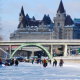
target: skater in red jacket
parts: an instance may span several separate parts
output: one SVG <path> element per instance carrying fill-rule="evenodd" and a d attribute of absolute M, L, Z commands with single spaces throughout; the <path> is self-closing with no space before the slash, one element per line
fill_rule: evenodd
<path fill-rule="evenodd" d="M 46 60 L 44 58 L 43 63 L 43 67 L 46 67 Z"/>

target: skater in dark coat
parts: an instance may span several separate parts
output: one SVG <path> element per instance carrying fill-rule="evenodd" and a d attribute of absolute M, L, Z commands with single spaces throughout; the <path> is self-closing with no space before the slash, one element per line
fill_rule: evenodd
<path fill-rule="evenodd" d="M 17 58 L 15 61 L 15 66 L 19 66 L 17 65 L 19 64 Z"/>
<path fill-rule="evenodd" d="M 55 60 L 55 68 L 57 65 L 57 60 Z"/>
<path fill-rule="evenodd" d="M 55 58 L 53 61 L 53 66 L 55 66 L 56 68 L 57 64 L 57 60 Z"/>
<path fill-rule="evenodd" d="M 51 65 L 51 60 L 49 60 L 49 61 Z"/>
<path fill-rule="evenodd" d="M 11 66 L 14 65 L 14 59 L 12 59 L 10 64 Z"/>

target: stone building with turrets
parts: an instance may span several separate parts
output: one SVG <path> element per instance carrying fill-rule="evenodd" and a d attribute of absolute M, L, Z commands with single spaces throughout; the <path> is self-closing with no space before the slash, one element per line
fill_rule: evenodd
<path fill-rule="evenodd" d="M 21 11 L 19 15 L 19 24 L 16 31 L 13 32 L 15 33 L 11 33 L 10 36 L 10 40 L 19 39 L 80 39 L 80 27 L 76 26 L 70 15 L 67 15 L 64 7 L 63 4 L 62 0 L 61 0 L 56 14 L 56 17 L 54 17 L 53 22 L 51 20 L 49 16 L 50 15 L 47 15 L 45 14 L 42 20 L 36 20 L 34 16 L 33 16 L 31 19 L 27 13 L 25 16 L 24 10 L 22 5 Z"/>
<path fill-rule="evenodd" d="M 73 20 L 72 19 L 70 15 L 67 15 L 63 5 L 62 0 L 60 2 L 60 3 L 59 7 L 57 11 L 56 17 L 54 17 L 54 26 L 55 24 L 54 30 L 56 33 L 56 38 L 59 39 L 80 39 L 79 33 L 80 35 L 79 27 L 75 25 Z"/>

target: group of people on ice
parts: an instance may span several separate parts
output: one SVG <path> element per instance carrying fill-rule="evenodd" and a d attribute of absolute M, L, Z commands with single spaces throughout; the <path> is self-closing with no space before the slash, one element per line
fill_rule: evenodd
<path fill-rule="evenodd" d="M 39 59 L 35 60 L 33 59 L 29 62 L 32 62 L 33 65 L 34 62 L 38 64 L 40 63 L 41 64 L 46 63 L 46 65 L 47 65 L 49 61 L 51 65 L 51 60 L 45 59 L 43 60 Z"/>
<path fill-rule="evenodd" d="M 12 65 L 18 66 L 19 63 L 17 59 L 15 60 L 13 59 L 5 60 L 4 63 L 0 57 L 0 65 L 4 64 L 6 66 L 14 66 Z M 46 67 L 48 64 L 49 62 L 51 64 L 52 61 L 47 59 L 42 60 L 38 59 L 36 61 L 38 65 L 38 63 L 43 64 L 43 67 Z M 55 58 L 53 61 L 53 66 L 56 67 L 57 65 L 57 60 Z M 63 66 L 63 62 L 64 63 L 62 59 L 60 59 L 59 64 L 60 67 Z M 32 65 L 34 62 L 34 60 L 32 60 Z"/>
<path fill-rule="evenodd" d="M 43 67 L 46 67 L 48 64 L 48 58 L 46 61 L 44 58 L 43 63 Z M 55 58 L 53 61 L 53 66 L 55 66 L 56 68 L 57 64 L 57 60 Z M 60 59 L 59 65 L 60 67 L 63 66 L 63 62 L 64 63 L 62 59 Z M 49 61 L 51 65 L 51 60 L 49 60 Z"/>
<path fill-rule="evenodd" d="M 16 60 L 12 59 L 7 60 L 3 61 L 2 60 L 0 57 L 0 65 L 4 64 L 6 66 L 13 66 L 15 63 L 15 66 L 18 66 L 19 63 L 17 59 Z"/>
<path fill-rule="evenodd" d="M 45 67 L 48 65 L 49 62 L 51 65 L 51 60 L 46 59 L 42 60 L 41 59 L 37 59 L 36 62 L 38 65 L 39 63 L 44 65 L 42 66 Z M 32 62 L 32 65 L 35 61 L 33 58 L 31 62 Z"/>
<path fill-rule="evenodd" d="M 55 66 L 56 68 L 57 64 L 57 60 L 55 58 L 53 61 L 53 66 Z M 59 65 L 60 67 L 63 66 L 63 62 L 64 63 L 62 59 L 60 59 Z"/>
<path fill-rule="evenodd" d="M 53 66 L 56 67 L 57 65 L 57 60 L 55 59 L 52 61 L 47 59 L 42 60 L 38 59 L 36 61 L 37 64 L 41 63 L 39 64 L 43 64 L 43 67 L 45 67 L 49 64 L 47 63 L 51 64 L 53 62 Z M 63 66 L 63 62 L 64 63 L 62 59 L 60 59 L 59 64 L 60 67 Z M 35 61 L 33 58 L 31 62 L 32 62 L 32 65 Z"/>

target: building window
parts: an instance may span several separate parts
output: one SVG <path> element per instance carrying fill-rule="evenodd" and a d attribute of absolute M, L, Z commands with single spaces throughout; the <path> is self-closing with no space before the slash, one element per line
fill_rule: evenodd
<path fill-rule="evenodd" d="M 57 23 L 57 26 L 60 27 L 60 23 Z"/>

